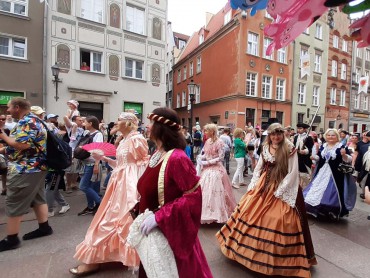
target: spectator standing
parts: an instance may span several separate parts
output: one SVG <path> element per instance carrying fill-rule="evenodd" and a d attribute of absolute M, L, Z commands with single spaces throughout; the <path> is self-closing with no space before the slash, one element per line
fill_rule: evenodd
<path fill-rule="evenodd" d="M 17 123 L 14 120 L 11 115 L 6 115 L 6 120 L 5 124 L 4 129 L 8 129 L 10 131 L 15 127 Z"/>
<path fill-rule="evenodd" d="M 230 155 L 232 147 L 232 142 L 230 136 L 230 130 L 229 128 L 225 128 L 223 131 L 223 133 L 220 137 L 220 138 L 224 143 L 224 155 L 223 164 L 226 170 L 228 175 L 230 175 L 230 165 L 229 167 L 230 159 Z"/>
<path fill-rule="evenodd" d="M 48 225 L 48 211 L 45 198 L 45 183 L 46 167 L 43 152 L 46 147 L 46 133 L 41 123 L 35 119 L 30 110 L 30 103 L 26 100 L 22 98 L 13 98 L 8 104 L 7 112 L 14 118 L 19 120 L 17 124 L 11 132 L 9 137 L 3 132 L 0 133 L 0 139 L 4 140 L 8 146 L 0 150 L 0 153 L 8 155 L 9 161 L 9 178 L 5 208 L 7 217 L 6 238 L 0 241 L 0 251 L 4 251 L 20 247 L 20 242 L 18 235 L 23 214 L 27 214 L 30 206 L 34 209 L 39 226 L 39 228 L 24 235 L 22 240 L 28 240 L 53 234 L 52 228 Z"/>
<path fill-rule="evenodd" d="M 237 163 L 237 168 L 234 174 L 232 181 L 232 186 L 237 189 L 240 188 L 240 185 L 245 185 L 244 182 L 244 178 L 243 174 L 244 168 L 244 160 L 246 153 L 246 146 L 244 142 L 244 131 L 240 128 L 236 128 L 233 135 L 234 139 L 234 157 Z"/>
<path fill-rule="evenodd" d="M 7 181 L 7 160 L 5 156 L 4 155 L 0 155 L 1 164 L 0 171 L 2 186 L 2 188 L 1 195 L 4 196 L 6 195 Z M 8 130 L 10 129 L 5 128 L 6 124 L 5 125 L 7 117 L 3 114 L 4 115 L 0 115 L 0 129 L 3 129 L 5 133 L 9 136 L 10 131 Z M 0 148 L 1 148 L 6 146 L 6 142 L 4 140 L 0 140 Z"/>
<path fill-rule="evenodd" d="M 193 151 L 194 161 L 197 161 L 197 156 L 200 154 L 202 145 L 202 134 L 194 125 L 193 130 Z"/>

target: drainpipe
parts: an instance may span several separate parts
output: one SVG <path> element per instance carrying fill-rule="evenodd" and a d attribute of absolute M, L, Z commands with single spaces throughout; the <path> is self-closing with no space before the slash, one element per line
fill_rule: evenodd
<path fill-rule="evenodd" d="M 353 95 L 353 90 L 352 92 L 353 84 L 353 75 L 354 71 L 353 70 L 355 67 L 355 56 L 353 53 L 354 48 L 355 44 L 354 40 L 352 43 L 352 56 L 350 76 L 350 88 L 349 95 L 350 93 L 349 110 L 348 126 L 348 130 L 349 130 L 351 122 L 351 111 L 353 115 L 353 113 L 354 107 L 352 99 Z"/>
<path fill-rule="evenodd" d="M 292 64 L 292 72 L 291 76 L 293 76 L 291 79 L 291 99 L 292 103 L 291 108 L 291 120 L 289 124 L 291 127 L 293 123 L 293 121 L 292 121 L 294 116 L 293 113 L 294 99 L 295 92 L 293 91 L 294 89 L 294 73 L 296 72 L 295 67 L 296 43 L 295 39 L 293 42 L 293 47 Z M 298 75 L 298 77 L 300 73 L 298 68 Z M 300 51 L 299 53 L 299 58 L 300 56 Z"/>
<path fill-rule="evenodd" d="M 44 14 L 43 21 L 44 19 L 43 30 L 43 93 L 42 91 L 43 96 L 42 101 L 43 99 L 43 106 L 46 111 L 47 109 L 47 51 L 48 43 L 47 45 L 48 30 L 47 25 L 48 27 L 48 20 L 47 22 L 48 16 L 48 7 L 47 2 L 44 2 Z"/>

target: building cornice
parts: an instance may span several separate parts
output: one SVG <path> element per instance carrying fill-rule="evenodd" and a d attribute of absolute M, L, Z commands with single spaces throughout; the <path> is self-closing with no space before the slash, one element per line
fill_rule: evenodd
<path fill-rule="evenodd" d="M 114 93 L 106 91 L 101 91 L 86 89 L 78 88 L 68 87 L 68 91 L 71 93 L 87 94 L 96 95 L 110 96 Z"/>

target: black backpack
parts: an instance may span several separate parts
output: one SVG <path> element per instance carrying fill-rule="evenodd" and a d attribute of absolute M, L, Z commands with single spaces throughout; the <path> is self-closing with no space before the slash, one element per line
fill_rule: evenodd
<path fill-rule="evenodd" d="M 92 143 L 95 136 L 99 131 L 97 131 L 91 134 L 89 133 L 81 137 L 78 142 L 74 151 L 74 158 L 82 160 L 89 158 L 91 154 L 87 151 L 82 148 L 80 148 L 84 145 Z"/>
<path fill-rule="evenodd" d="M 69 167 L 72 163 L 72 149 L 69 144 L 58 138 L 53 132 L 49 130 L 46 124 L 41 120 L 39 118 L 30 116 L 30 117 L 35 119 L 41 123 L 45 128 L 47 133 L 46 142 L 46 156 L 43 151 L 44 158 L 45 156 L 47 166 L 52 169 L 57 170 L 63 170 Z M 35 146 L 40 150 L 39 145 L 34 141 Z"/>

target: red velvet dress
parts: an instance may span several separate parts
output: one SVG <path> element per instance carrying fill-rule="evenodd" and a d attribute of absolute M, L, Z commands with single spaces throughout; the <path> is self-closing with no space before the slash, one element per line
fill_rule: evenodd
<path fill-rule="evenodd" d="M 164 182 L 164 205 L 159 208 L 158 191 L 158 179 L 161 166 L 162 163 L 153 168 L 148 167 L 138 182 L 138 190 L 141 197 L 139 206 L 140 214 L 147 209 L 155 211 L 155 217 L 159 227 L 167 239 L 174 253 L 178 271 L 180 278 L 193 278 L 212 277 L 211 273 L 197 235 L 200 225 L 202 202 L 201 187 L 190 193 L 186 192 L 192 189 L 197 185 L 199 178 L 192 163 L 183 150 L 176 149 L 172 154 L 169 159 L 165 169 Z M 139 274 L 140 278 L 146 277 L 144 270 L 141 266 Z"/>

